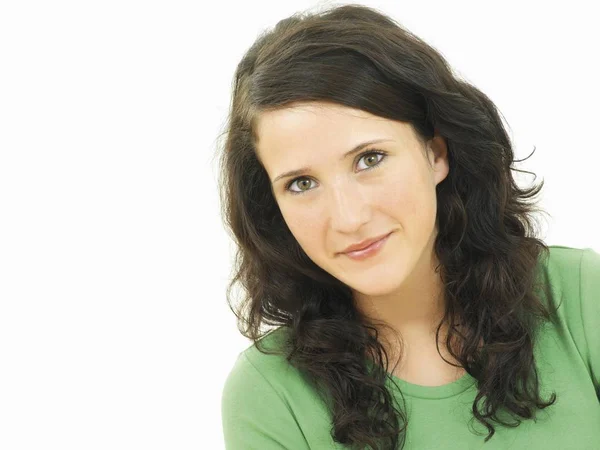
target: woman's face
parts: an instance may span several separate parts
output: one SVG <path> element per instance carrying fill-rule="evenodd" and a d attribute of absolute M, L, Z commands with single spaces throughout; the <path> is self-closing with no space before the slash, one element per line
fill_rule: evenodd
<path fill-rule="evenodd" d="M 319 266 L 354 290 L 368 296 L 379 296 L 394 293 L 414 270 L 424 253 L 431 250 L 436 233 L 435 224 L 437 207 L 435 188 L 448 174 L 447 150 L 444 140 L 438 136 L 425 144 L 420 141 L 410 124 L 386 119 L 358 110 L 330 103 L 311 102 L 261 114 L 257 122 L 257 153 L 271 180 L 273 193 L 287 225 L 307 255 Z M 362 260 L 355 260 L 342 253 L 347 246 L 392 232 L 377 254 Z M 347 156 L 343 155 L 366 141 L 381 140 Z M 290 176 L 279 177 L 293 170 L 300 171 Z"/>

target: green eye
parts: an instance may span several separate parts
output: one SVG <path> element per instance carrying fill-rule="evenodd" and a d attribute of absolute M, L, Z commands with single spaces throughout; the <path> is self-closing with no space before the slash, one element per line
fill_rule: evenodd
<path fill-rule="evenodd" d="M 367 150 L 369 151 L 364 152 L 356 158 L 360 161 L 364 157 L 374 155 L 383 156 L 373 165 L 369 166 L 361 171 L 364 171 L 379 167 L 381 163 L 385 158 L 387 156 L 385 152 L 381 151 Z M 301 190 L 291 190 L 290 187 L 295 183 L 299 181 L 303 181 L 305 180 L 310 182 L 310 179 L 306 177 L 298 177 L 289 182 L 286 186 L 286 190 L 295 195 L 303 194 L 311 189 Z"/>

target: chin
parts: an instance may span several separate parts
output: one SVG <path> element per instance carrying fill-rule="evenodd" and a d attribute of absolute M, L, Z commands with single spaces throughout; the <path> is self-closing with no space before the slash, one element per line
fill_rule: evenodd
<path fill-rule="evenodd" d="M 374 282 L 368 286 L 349 285 L 352 290 L 359 292 L 362 296 L 373 297 L 385 296 L 393 293 L 397 289 L 397 285 L 385 284 L 378 284 Z"/>

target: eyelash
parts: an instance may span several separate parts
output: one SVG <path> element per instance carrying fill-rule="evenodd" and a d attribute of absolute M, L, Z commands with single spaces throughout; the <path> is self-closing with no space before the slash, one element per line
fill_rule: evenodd
<path fill-rule="evenodd" d="M 357 162 L 365 156 L 373 154 L 383 156 L 376 165 L 365 168 L 362 172 L 373 169 L 378 168 L 381 164 L 387 157 L 387 153 L 379 150 L 369 150 L 362 153 L 357 157 Z M 304 177 L 298 177 L 294 179 L 287 184 L 285 189 L 289 192 L 294 195 L 298 195 L 303 194 L 307 192 L 312 189 L 304 191 L 294 191 L 289 189 L 294 182 L 300 180 L 309 178 L 302 176 Z"/>

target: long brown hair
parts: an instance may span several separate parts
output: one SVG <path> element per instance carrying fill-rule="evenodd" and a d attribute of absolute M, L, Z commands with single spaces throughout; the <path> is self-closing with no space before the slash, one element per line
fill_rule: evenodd
<path fill-rule="evenodd" d="M 540 397 L 533 350 L 537 325 L 553 316 L 537 294 L 536 268 L 540 258 L 549 256 L 549 248 L 534 235 L 533 211 L 541 211 L 527 200 L 540 192 L 544 184 L 521 190 L 511 175 L 514 152 L 495 105 L 482 91 L 455 76 L 445 60 L 436 50 L 379 11 L 362 5 L 344 5 L 317 13 L 298 13 L 277 23 L 275 27 L 259 37 L 240 60 L 235 73 L 232 102 L 221 155 L 220 191 L 224 221 L 237 245 L 235 269 L 226 297 L 238 320 L 239 331 L 262 351 L 260 340 L 271 327 L 285 327 L 289 337 L 285 354 L 290 364 L 307 374 L 331 404 L 333 440 L 360 448 L 397 448 L 408 422 L 385 383 L 389 379 L 387 354 L 373 325 L 354 308 L 350 288 L 316 265 L 304 252 L 287 227 L 273 195 L 267 173 L 257 157 L 255 123 L 258 114 L 298 102 L 325 101 L 363 110 L 381 117 L 410 123 L 423 140 L 433 137 L 435 129 L 447 140 L 450 174 L 436 186 L 438 234 L 434 246 L 440 264 L 447 302 L 443 323 L 450 324 L 446 344 L 450 353 L 477 381 L 478 393 L 472 408 L 474 417 L 488 428 L 487 442 L 495 432 L 489 419 L 508 426 L 517 426 L 521 421 L 506 423 L 496 413 L 501 407 L 516 417 L 533 418 L 536 410 L 554 404 L 556 394 L 546 403 Z M 237 306 L 232 305 L 231 290 L 239 283 L 244 297 Z M 459 342 L 457 354 L 451 342 Z M 371 366 L 366 355 L 378 363 Z"/>

